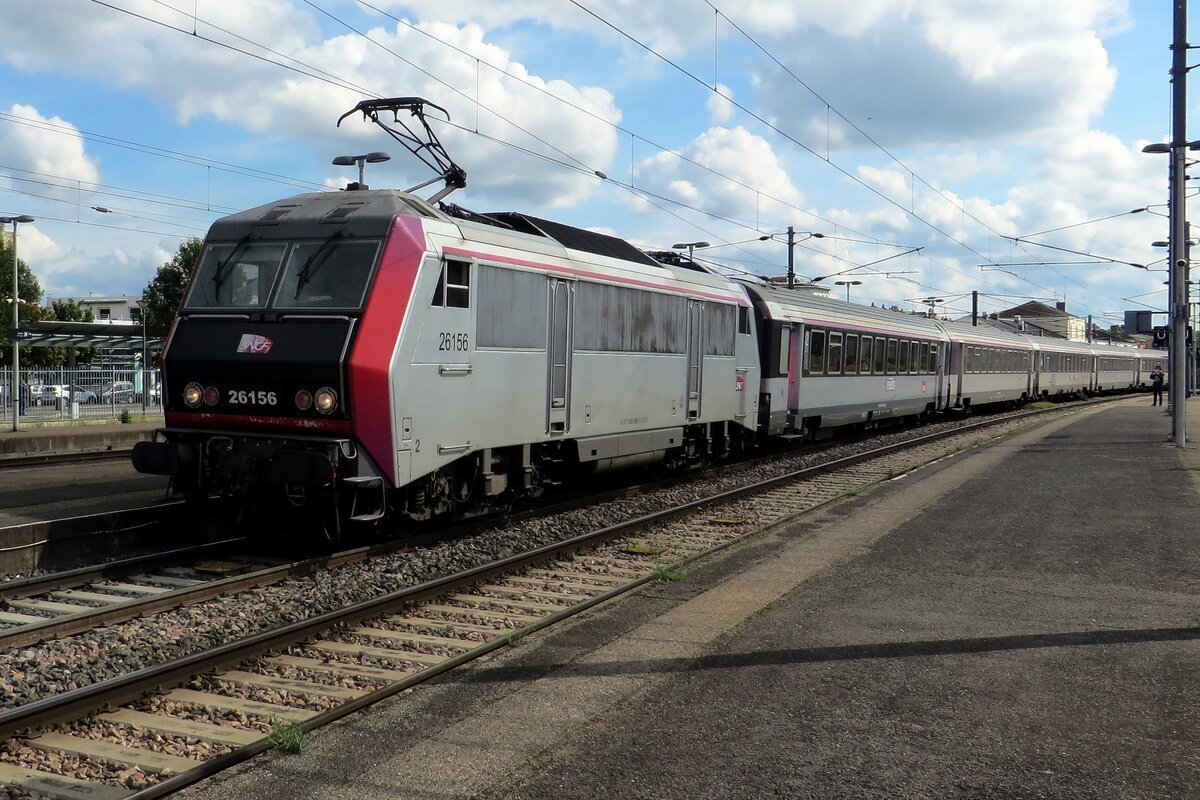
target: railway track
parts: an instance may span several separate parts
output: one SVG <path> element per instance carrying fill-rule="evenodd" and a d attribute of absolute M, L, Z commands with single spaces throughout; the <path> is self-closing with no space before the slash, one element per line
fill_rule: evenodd
<path fill-rule="evenodd" d="M 0 751 L 0 784 L 63 798 L 160 797 L 276 745 L 296 731 L 313 729 L 497 649 L 509 646 L 528 634 L 654 580 L 669 579 L 682 564 L 814 508 L 978 443 L 983 425 L 920 438 L 712 495 L 431 581 L 165 663 L 0 712 L 0 735 L 8 740 Z"/>

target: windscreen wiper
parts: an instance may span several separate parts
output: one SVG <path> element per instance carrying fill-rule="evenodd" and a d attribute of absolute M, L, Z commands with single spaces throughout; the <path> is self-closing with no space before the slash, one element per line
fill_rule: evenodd
<path fill-rule="evenodd" d="M 305 262 L 297 274 L 297 283 L 293 300 L 297 300 L 302 289 L 324 263 L 326 259 L 334 250 L 330 246 L 335 240 L 348 236 L 347 231 L 343 228 L 336 231 L 328 236 L 311 256 Z"/>
<path fill-rule="evenodd" d="M 235 246 L 228 256 L 218 264 L 213 276 L 214 288 L 214 300 L 219 296 L 220 289 L 226 275 L 227 268 L 234 258 L 242 253 L 250 241 L 258 236 L 257 232 L 251 231 L 244 236 Z"/>

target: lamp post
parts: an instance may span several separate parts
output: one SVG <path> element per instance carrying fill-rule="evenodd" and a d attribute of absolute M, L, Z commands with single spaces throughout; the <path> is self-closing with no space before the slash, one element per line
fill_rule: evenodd
<path fill-rule="evenodd" d="M 700 248 L 707 248 L 712 246 L 709 242 L 703 241 L 696 241 L 698 242 L 677 243 L 672 245 L 672 249 L 680 249 L 687 248 L 688 252 L 688 258 L 689 262 L 694 263 L 693 258 L 694 250 Z"/>
<path fill-rule="evenodd" d="M 20 410 L 19 353 L 17 333 L 19 326 L 19 274 L 17 240 L 17 229 L 18 223 L 31 223 L 35 221 L 34 217 L 26 215 L 7 217 L 0 217 L 0 225 L 12 223 L 13 229 L 13 286 L 12 319 L 13 332 L 12 353 L 11 398 L 13 415 L 12 428 L 14 432 L 18 430 L 18 418 Z"/>
<path fill-rule="evenodd" d="M 1187 0 L 1174 0 L 1171 80 L 1172 86 L 1172 135 L 1170 143 L 1154 143 L 1143 148 L 1143 152 L 1170 154 L 1168 175 L 1169 191 L 1168 215 L 1170 224 L 1169 245 L 1169 316 L 1171 333 L 1169 341 L 1169 382 L 1174 444 L 1182 449 L 1186 443 L 1186 365 L 1187 289 L 1188 277 L 1185 174 L 1186 151 L 1199 143 L 1188 143 L 1186 133 L 1186 84 L 1189 67 L 1186 62 L 1189 46 L 1187 40 Z"/>
<path fill-rule="evenodd" d="M 142 326 L 141 361 L 142 378 L 141 382 L 142 390 L 142 408 L 143 414 L 147 414 L 147 407 L 148 397 L 150 389 L 148 381 L 150 373 L 147 367 L 147 335 L 146 302 L 145 294 L 143 294 L 139 303 L 139 315 L 141 319 Z"/>
<path fill-rule="evenodd" d="M 855 280 L 840 280 L 835 282 L 835 285 L 844 285 L 846 288 L 846 299 L 848 303 L 850 300 L 851 286 L 861 285 L 863 281 Z"/>
<path fill-rule="evenodd" d="M 384 152 L 378 151 L 366 154 L 337 156 L 333 159 L 332 164 L 339 166 L 353 166 L 357 164 L 359 171 L 359 181 L 351 188 L 364 190 L 369 188 L 364 182 L 365 163 L 380 163 L 390 160 L 390 155 Z"/>

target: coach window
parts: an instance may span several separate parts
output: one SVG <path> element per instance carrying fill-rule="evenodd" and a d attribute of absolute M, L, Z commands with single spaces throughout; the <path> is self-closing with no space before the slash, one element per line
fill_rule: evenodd
<path fill-rule="evenodd" d="M 468 308 L 470 304 L 470 262 L 448 259 L 443 264 L 442 274 L 439 279 L 431 305 L 443 307 Z"/>
<path fill-rule="evenodd" d="M 922 342 L 920 354 L 919 369 L 922 372 L 929 372 L 929 358 L 930 346 L 928 342 Z"/>
<path fill-rule="evenodd" d="M 886 365 L 886 373 L 894 375 L 897 371 L 898 343 L 896 339 L 887 338 Z"/>
<path fill-rule="evenodd" d="M 877 337 L 874 341 L 873 372 L 876 374 L 884 374 L 885 370 L 885 363 L 886 343 L 885 339 L 881 337 Z"/>
<path fill-rule="evenodd" d="M 844 372 L 847 374 L 856 374 L 858 369 L 858 357 L 859 337 L 855 334 L 846 334 L 844 344 Z"/>
<path fill-rule="evenodd" d="M 808 352 L 808 369 L 811 374 L 822 374 L 825 369 L 825 331 L 810 331 L 810 336 Z"/>
<path fill-rule="evenodd" d="M 930 347 L 928 366 L 928 371 L 932 374 L 936 374 L 937 370 L 938 352 L 938 345 L 933 343 Z"/>
<path fill-rule="evenodd" d="M 830 332 L 828 336 L 828 356 L 826 364 L 826 370 L 827 374 L 834 375 L 841 374 L 842 370 L 842 348 L 843 334 L 839 332 Z"/>
<path fill-rule="evenodd" d="M 910 342 L 902 339 L 899 343 L 899 348 L 898 369 L 899 373 L 903 374 L 908 372 L 909 364 Z"/>
<path fill-rule="evenodd" d="M 790 340 L 792 331 L 790 326 L 785 325 L 780 328 L 777 368 L 777 372 L 778 376 L 787 376 L 789 373 L 790 355 Z"/>
<path fill-rule="evenodd" d="M 738 306 L 738 334 L 751 334 L 750 315 L 750 308 L 746 306 Z"/>
<path fill-rule="evenodd" d="M 862 374 L 870 374 L 872 362 L 872 337 L 864 335 L 861 338 L 859 360 L 859 372 Z"/>

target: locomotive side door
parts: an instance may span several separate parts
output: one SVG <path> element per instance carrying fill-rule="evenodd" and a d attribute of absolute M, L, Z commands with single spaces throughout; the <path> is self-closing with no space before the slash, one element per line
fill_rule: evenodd
<path fill-rule="evenodd" d="M 572 318 L 573 314 L 572 287 L 569 281 L 551 278 L 548 290 L 549 312 L 548 316 L 547 371 L 547 433 L 552 436 L 561 435 L 569 430 L 570 416 L 570 391 L 572 343 Z"/>
<path fill-rule="evenodd" d="M 689 300 L 687 322 L 687 357 L 688 371 L 686 393 L 686 418 L 693 421 L 699 417 L 701 408 L 701 388 L 703 353 L 703 302 L 698 300 Z"/>

